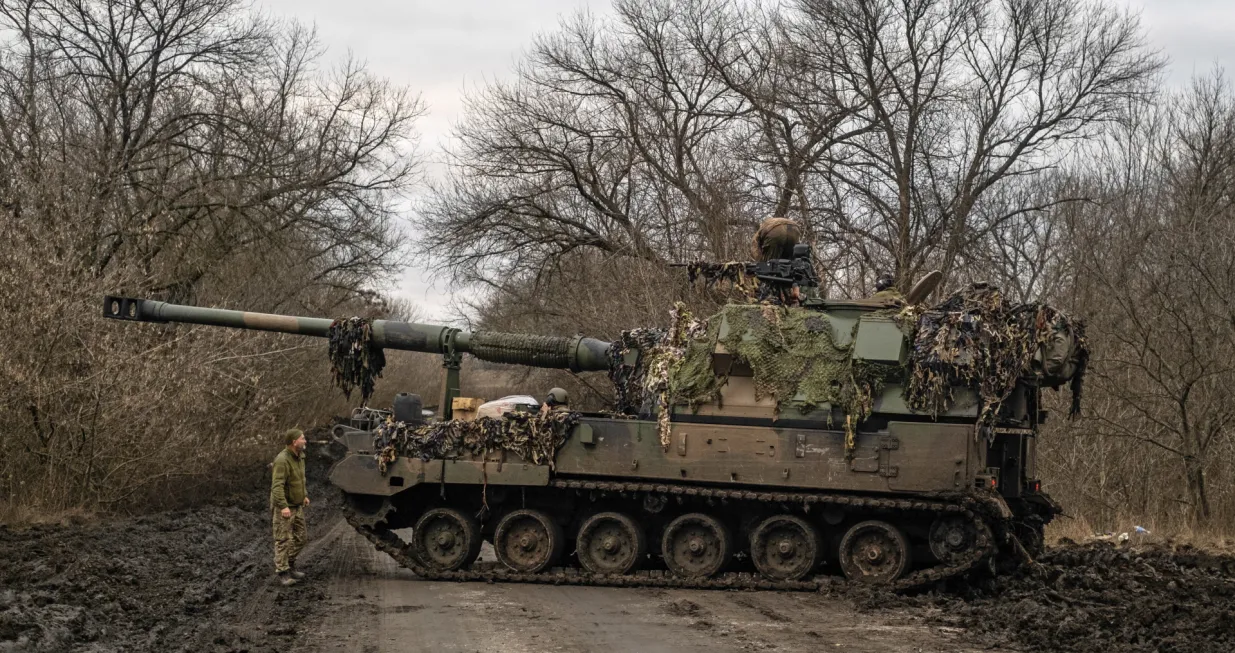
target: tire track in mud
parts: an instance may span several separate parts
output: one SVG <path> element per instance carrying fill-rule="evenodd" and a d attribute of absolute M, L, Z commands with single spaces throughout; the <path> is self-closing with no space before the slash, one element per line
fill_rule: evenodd
<path fill-rule="evenodd" d="M 823 650 L 893 653 L 960 651 L 955 639 L 906 616 L 862 616 L 844 601 L 812 593 L 748 592 L 425 581 L 396 566 L 392 559 L 369 548 L 359 535 L 341 533 L 322 548 L 328 552 L 314 564 L 333 577 L 323 579 L 327 598 L 320 606 L 325 615 L 299 637 L 295 649 L 310 652 L 353 650 L 369 653 L 439 652 L 591 652 L 692 653 L 738 651 L 813 652 Z"/>
<path fill-rule="evenodd" d="M 293 594 L 273 584 L 270 515 L 266 490 L 257 488 L 253 494 L 228 498 L 223 503 L 128 517 L 100 517 L 15 529 L 0 526 L 0 653 L 14 651 L 111 653 L 189 651 L 196 653 L 262 653 L 287 650 L 304 618 L 314 610 L 314 589 Z M 336 493 L 327 493 L 321 481 L 328 458 L 310 456 L 311 491 L 325 500 L 308 508 L 310 552 L 323 534 L 316 525 L 331 521 L 340 504 Z"/>
<path fill-rule="evenodd" d="M 971 650 L 956 638 L 955 633 L 927 626 L 909 614 L 862 615 L 846 602 L 818 594 L 743 591 L 733 592 L 689 592 L 670 590 L 658 597 L 666 612 L 685 621 L 691 628 L 708 633 L 723 645 L 721 650 L 750 651 L 799 651 L 840 650 L 857 653 L 963 653 Z"/>
<path fill-rule="evenodd" d="M 306 547 L 304 565 L 309 575 L 304 584 L 291 588 L 289 593 L 319 587 L 322 597 L 313 604 L 309 614 L 301 625 L 294 650 L 302 650 L 308 645 L 322 650 L 377 651 L 375 646 L 366 646 L 366 633 L 376 632 L 378 625 L 378 609 L 370 603 L 370 580 L 376 574 L 369 547 L 361 546 L 351 537 L 352 529 L 342 520 L 337 519 L 324 526 L 326 532 L 314 546 Z M 316 592 L 309 592 L 311 601 Z"/>
<path fill-rule="evenodd" d="M 133 518 L 84 521 L 19 530 L 0 528 L 0 597 L 0 650 L 45 651 L 169 651 L 184 650 L 216 652 L 273 650 L 263 640 L 265 636 L 254 629 L 249 606 L 253 592 L 269 569 L 269 557 L 260 556 L 262 535 L 270 542 L 260 515 L 240 507 L 210 506 L 195 510 L 160 513 Z"/>

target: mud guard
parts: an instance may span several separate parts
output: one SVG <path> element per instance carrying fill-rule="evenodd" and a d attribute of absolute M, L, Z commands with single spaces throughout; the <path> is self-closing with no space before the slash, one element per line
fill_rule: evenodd
<path fill-rule="evenodd" d="M 413 458 L 399 457 L 387 466 L 386 474 L 381 474 L 374 456 L 370 454 L 349 454 L 332 468 L 329 475 L 330 482 L 347 493 L 383 496 L 391 496 L 416 485 L 427 483 L 442 483 L 535 486 L 549 485 L 550 466 L 527 463 L 521 461 L 505 462 L 470 460 L 431 460 L 426 462 Z"/>

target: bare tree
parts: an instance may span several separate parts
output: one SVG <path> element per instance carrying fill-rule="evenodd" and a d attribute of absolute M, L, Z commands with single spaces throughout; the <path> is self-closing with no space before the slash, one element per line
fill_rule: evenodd
<path fill-rule="evenodd" d="M 393 220 L 398 200 L 416 174 L 413 121 L 423 111 L 418 99 L 369 75 L 354 61 L 332 69 L 321 65 L 322 50 L 311 31 L 251 15 L 239 0 L 3 0 L 0 4 L 0 168 L 0 223 L 7 249 L 0 261 L 0 313 L 20 317 L 8 330 L 0 388 L 0 495 L 49 508 L 86 504 L 123 505 L 188 483 L 163 472 L 170 460 L 197 456 L 204 463 L 194 483 L 207 483 L 211 463 L 221 466 L 252 454 L 262 432 L 324 410 L 325 372 L 319 348 L 300 341 L 180 327 L 124 329 L 99 321 L 97 306 L 103 293 L 133 293 L 170 299 L 288 311 L 370 310 L 375 283 L 393 272 L 401 259 L 400 236 Z"/>
<path fill-rule="evenodd" d="M 1103 337 L 1095 367 L 1100 390 L 1112 402 L 1107 411 L 1093 415 L 1101 434 L 1148 444 L 1175 459 L 1193 522 L 1207 524 L 1213 513 L 1206 471 L 1213 465 L 1213 454 L 1230 441 L 1235 424 L 1235 221 L 1235 99 L 1226 81 L 1219 75 L 1199 80 L 1167 106 L 1167 121 L 1156 139 L 1158 172 L 1147 192 L 1132 193 L 1125 202 L 1115 202 L 1116 215 L 1106 213 L 1092 221 L 1079 267 L 1094 283 L 1090 300 L 1108 310 L 1096 310 L 1095 325 Z"/>
<path fill-rule="evenodd" d="M 559 33 L 537 39 L 513 82 L 493 84 L 468 100 L 469 118 L 458 130 L 460 149 L 453 158 L 455 173 L 428 205 L 421 225 L 428 233 L 429 251 L 461 279 L 491 282 L 542 274 L 562 256 L 580 248 L 659 263 L 695 251 L 726 249 L 733 212 L 730 180 L 741 175 L 726 154 L 726 126 L 739 107 L 716 74 L 686 47 L 683 20 L 669 3 L 617 3 L 617 18 L 609 23 L 584 14 L 565 23 Z"/>
<path fill-rule="evenodd" d="M 1009 180 L 1048 171 L 1066 156 L 1066 145 L 1097 136 L 1106 124 L 1118 118 L 1126 98 L 1139 92 L 1162 64 L 1149 49 L 1135 17 L 1104 3 L 1077 3 L 1066 0 L 804 0 L 794 27 L 806 61 L 838 79 L 865 102 L 864 118 L 874 128 L 836 157 L 847 163 L 830 168 L 831 193 L 838 203 L 828 237 L 847 250 L 861 253 L 861 264 L 891 266 L 903 285 L 931 265 L 951 275 L 962 253 L 986 239 L 1010 219 L 1041 211 L 1066 197 L 1045 198 L 1042 204 L 1004 206 L 1004 210 L 980 211 L 984 196 Z"/>
<path fill-rule="evenodd" d="M 795 215 L 805 223 L 839 286 L 854 288 L 875 268 L 893 268 L 903 284 L 929 266 L 951 274 L 966 254 L 1014 221 L 1023 226 L 1040 212 L 1074 196 L 1021 193 L 1013 203 L 1011 181 L 1036 177 L 1065 161 L 1071 145 L 1099 136 L 1145 88 L 1162 63 L 1147 47 L 1135 17 L 1102 3 L 974 0 L 804 0 L 791 6 L 747 5 L 719 0 L 660 0 L 650 3 L 618 2 L 612 21 L 580 15 L 535 43 L 512 84 L 492 84 L 470 99 L 468 117 L 459 128 L 454 172 L 422 212 L 433 254 L 458 281 L 504 284 L 513 279 L 544 278 L 563 255 L 583 248 L 652 262 L 737 255 L 746 239 L 737 235 L 769 213 Z"/>

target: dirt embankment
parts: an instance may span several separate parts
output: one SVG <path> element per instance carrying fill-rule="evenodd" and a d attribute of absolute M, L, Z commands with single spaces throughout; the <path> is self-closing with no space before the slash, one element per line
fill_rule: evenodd
<path fill-rule="evenodd" d="M 928 609 L 934 622 L 965 628 L 971 638 L 988 645 L 1040 651 L 1079 652 L 1101 651 L 1183 653 L 1228 653 L 1235 650 L 1235 556 L 1216 554 L 1189 548 L 1118 546 L 1103 542 L 1084 544 L 1065 543 L 1048 551 L 1037 563 L 1016 573 L 942 593 L 914 596 L 868 595 L 860 602 L 867 608 Z"/>
<path fill-rule="evenodd" d="M 15 530 L 0 527 L 0 651 L 139 652 L 143 651 L 250 652 L 285 650 L 296 634 L 293 625 L 313 607 L 313 586 L 284 589 L 272 583 L 272 547 L 266 494 L 258 491 L 231 505 L 214 505 L 129 518 L 92 520 Z M 329 461 L 310 450 L 311 497 L 319 500 L 309 509 L 310 537 L 337 507 L 336 493 L 322 484 Z"/>

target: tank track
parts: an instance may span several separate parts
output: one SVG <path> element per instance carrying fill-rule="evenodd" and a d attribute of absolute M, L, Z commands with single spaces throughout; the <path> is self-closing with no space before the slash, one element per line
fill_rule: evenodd
<path fill-rule="evenodd" d="M 619 493 L 640 498 L 650 494 L 718 500 L 728 500 L 811 507 L 857 508 L 882 513 L 909 512 L 964 516 L 972 520 L 976 536 L 974 549 L 954 564 L 931 567 L 913 572 L 884 587 L 899 591 L 921 587 L 966 573 L 997 552 L 997 542 L 987 519 L 998 520 L 998 512 L 979 496 L 961 493 L 920 498 L 879 498 L 807 492 L 772 492 L 698 487 L 686 485 L 591 481 L 555 478 L 548 486 L 569 491 L 596 493 Z M 816 576 L 808 580 L 782 581 L 767 579 L 753 572 L 729 572 L 702 579 L 680 578 L 664 570 L 643 570 L 624 575 L 591 573 L 580 568 L 557 567 L 538 573 L 517 572 L 498 566 L 481 566 L 455 571 L 438 571 L 425 567 L 414 556 L 410 545 L 405 543 L 392 531 L 373 527 L 348 510 L 347 521 L 379 550 L 388 554 L 400 565 L 426 580 L 465 582 L 473 581 L 632 587 L 652 587 L 698 589 L 746 589 L 796 591 L 820 591 L 848 582 L 840 576 Z M 996 524 L 996 531 L 1006 532 L 1005 524 Z"/>

